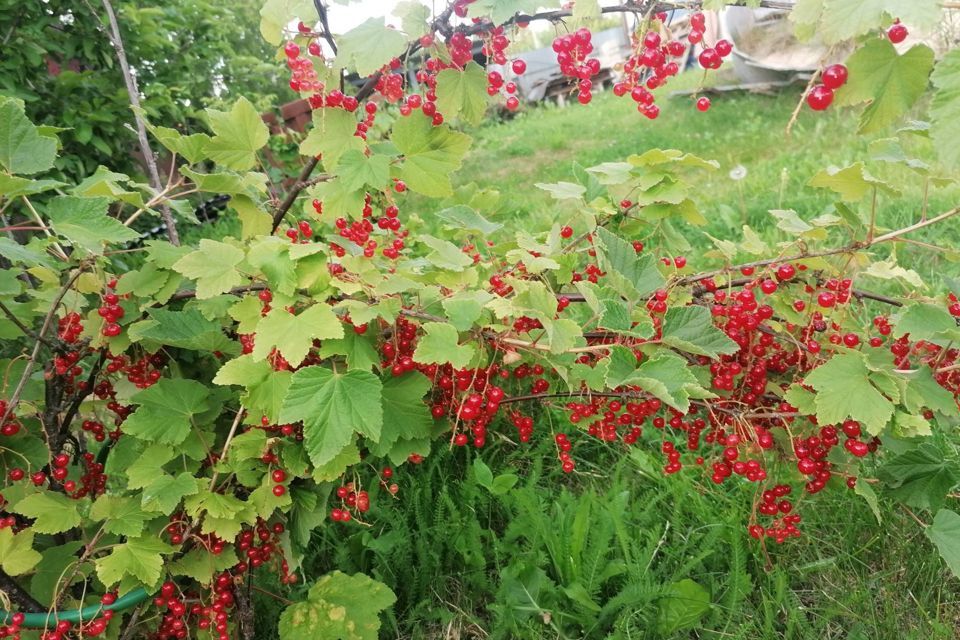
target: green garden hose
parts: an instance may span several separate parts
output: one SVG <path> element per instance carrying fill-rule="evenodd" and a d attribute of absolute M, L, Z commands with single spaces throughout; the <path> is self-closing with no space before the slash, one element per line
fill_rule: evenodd
<path fill-rule="evenodd" d="M 84 622 L 89 622 L 99 617 L 104 610 L 122 611 L 137 605 L 150 597 L 147 591 L 142 588 L 138 588 L 124 595 L 109 605 L 96 604 L 77 609 L 32 613 L 24 613 L 24 620 L 21 626 L 25 628 L 52 628 L 60 621 L 68 621 L 73 623 Z M 0 609 L 0 624 L 11 624 L 13 613 L 5 610 Z"/>

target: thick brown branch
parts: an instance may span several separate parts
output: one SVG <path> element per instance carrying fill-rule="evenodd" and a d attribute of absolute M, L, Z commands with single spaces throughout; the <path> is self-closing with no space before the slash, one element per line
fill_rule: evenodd
<path fill-rule="evenodd" d="M 4 592 L 12 603 L 18 606 L 21 611 L 28 612 L 41 612 L 47 609 L 36 600 L 11 577 L 5 572 L 0 569 L 0 591 Z"/>

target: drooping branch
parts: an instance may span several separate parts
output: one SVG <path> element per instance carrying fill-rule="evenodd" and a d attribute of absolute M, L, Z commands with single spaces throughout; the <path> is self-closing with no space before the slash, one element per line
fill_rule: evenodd
<path fill-rule="evenodd" d="M 154 155 L 148 139 L 145 122 L 143 118 L 137 83 L 129 65 L 115 13 L 110 0 L 101 0 L 110 25 L 110 32 L 108 36 L 116 52 L 134 115 L 138 140 L 147 167 L 150 183 L 155 192 L 160 193 L 163 189 Z M 160 207 L 161 215 L 166 227 L 168 239 L 174 245 L 179 246 L 180 242 L 178 231 L 171 211 L 167 203 L 162 203 Z"/>
<path fill-rule="evenodd" d="M 863 251 L 876 245 L 895 240 L 907 234 L 943 221 L 960 213 L 960 207 L 956 207 L 932 218 L 929 218 L 903 228 L 873 238 L 868 241 L 853 242 L 847 246 L 820 251 L 803 252 L 792 255 L 749 262 L 682 277 L 675 280 L 675 284 L 681 285 L 692 284 L 737 270 L 753 267 L 761 267 L 819 257 L 826 257 L 848 253 Z"/>
<path fill-rule="evenodd" d="M 702 8 L 703 1 L 677 2 L 661 1 L 655 2 L 631 0 L 618 5 L 609 6 L 600 8 L 603 14 L 627 13 L 644 14 L 675 10 L 694 10 Z M 556 22 L 573 16 L 573 9 L 560 9 L 529 14 L 518 14 L 501 25 L 508 26 L 515 24 L 524 24 L 536 21 L 543 21 Z M 466 35 L 470 35 L 489 30 L 494 26 L 488 19 L 455 29 Z M 759 7 L 786 10 L 792 10 L 795 5 L 791 2 L 776 0 L 761 0 Z M 736 5 L 741 3 L 728 1 L 727 5 Z"/>

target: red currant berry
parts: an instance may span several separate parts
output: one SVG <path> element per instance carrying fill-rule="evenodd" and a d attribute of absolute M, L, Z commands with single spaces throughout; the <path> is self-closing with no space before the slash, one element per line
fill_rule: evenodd
<path fill-rule="evenodd" d="M 835 64 L 829 66 L 823 71 L 822 78 L 823 85 L 832 90 L 840 87 L 845 84 L 848 78 L 848 72 L 847 67 L 842 64 Z"/>
<path fill-rule="evenodd" d="M 816 111 L 821 111 L 827 109 L 833 101 L 834 94 L 832 89 L 824 85 L 817 85 L 810 91 L 806 97 L 806 101 L 810 108 Z"/>
<path fill-rule="evenodd" d="M 905 40 L 909 33 L 906 27 L 898 21 L 888 29 L 887 36 L 891 43 L 897 44 Z"/>

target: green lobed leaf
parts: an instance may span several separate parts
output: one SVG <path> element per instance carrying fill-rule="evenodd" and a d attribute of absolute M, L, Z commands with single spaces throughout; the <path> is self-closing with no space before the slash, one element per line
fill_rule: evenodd
<path fill-rule="evenodd" d="M 387 455 L 398 440 L 416 440 L 430 437 L 434 422 L 425 398 L 432 386 L 431 381 L 419 372 L 411 372 L 400 376 L 391 376 L 383 383 L 382 396 L 383 413 L 385 419 L 379 442 L 368 446 L 374 454 L 380 456 Z"/>
<path fill-rule="evenodd" d="M 84 198 L 73 196 L 60 196 L 53 199 L 49 204 L 46 212 L 55 231 L 60 235 L 68 239 L 74 246 L 83 248 L 92 253 L 101 253 L 106 245 L 133 241 L 139 239 L 140 234 L 108 215 L 109 199 L 101 197 L 93 198 Z"/>
<path fill-rule="evenodd" d="M 886 182 L 873 177 L 866 169 L 861 161 L 841 169 L 830 168 L 822 170 L 810 179 L 808 185 L 813 187 L 826 188 L 838 194 L 842 201 L 851 202 L 859 201 L 876 189 L 878 192 L 893 196 L 899 196 L 900 192 Z"/>
<path fill-rule="evenodd" d="M 690 579 L 683 579 L 668 586 L 658 604 L 657 627 L 658 632 L 667 636 L 696 626 L 705 615 L 710 611 L 711 605 L 710 594 L 708 590 L 696 582 Z"/>
<path fill-rule="evenodd" d="M 157 383 L 133 395 L 129 401 L 140 406 L 122 423 L 122 431 L 145 441 L 174 445 L 184 442 L 194 425 L 193 418 L 211 408 L 208 399 L 211 391 L 204 385 L 194 380 L 181 378 L 161 378 Z"/>
<path fill-rule="evenodd" d="M 34 124 L 26 117 L 22 101 L 8 97 L 0 97 L 0 165 L 10 173 L 30 175 L 52 168 L 56 157 L 57 141 L 55 137 L 42 135 Z"/>
<path fill-rule="evenodd" d="M 301 640 L 305 638 L 323 638 L 347 640 L 377 640 L 380 627 L 380 612 L 389 607 L 396 601 L 396 597 L 387 586 L 363 574 L 349 575 L 335 571 L 320 578 L 311 588 L 305 600 L 288 606 L 281 615 L 278 628 L 280 640 Z"/>
<path fill-rule="evenodd" d="M 871 378 L 870 371 L 862 354 L 858 352 L 836 355 L 806 375 L 805 383 L 816 390 L 815 402 L 817 409 L 817 419 L 820 424 L 838 424 L 849 418 L 860 421 L 871 435 L 878 435 L 884 428 L 894 412 L 894 404 L 878 390 Z"/>
<path fill-rule="evenodd" d="M 269 132 L 258 111 L 246 97 L 242 97 L 235 102 L 230 111 L 206 110 L 210 125 L 215 134 L 207 143 L 206 150 L 209 157 L 222 166 L 244 172 L 254 167 L 257 161 L 255 153 L 268 142 Z"/>
<path fill-rule="evenodd" d="M 950 509 L 940 509 L 936 514 L 931 525 L 924 530 L 925 535 L 934 543 L 943 559 L 955 577 L 960 577 L 960 515 Z"/>
<path fill-rule="evenodd" d="M 254 348 L 252 354 L 254 360 L 265 360 L 275 348 L 294 367 L 299 366 L 308 353 L 315 339 L 342 339 L 344 334 L 342 324 L 327 303 L 316 303 L 299 314 L 295 315 L 283 308 L 274 308 L 258 322 Z"/>
<path fill-rule="evenodd" d="M 435 127 L 429 118 L 416 113 L 408 117 L 401 118 L 393 125 L 392 140 L 403 156 L 403 161 L 399 168 L 397 177 L 405 181 L 408 187 L 412 190 L 430 197 L 442 197 L 452 195 L 453 191 L 450 179 L 451 175 L 461 167 L 462 161 L 471 143 L 470 137 L 462 133 L 454 131 L 445 125 Z"/>
<path fill-rule="evenodd" d="M 10 508 L 14 512 L 35 520 L 31 527 L 34 532 L 52 534 L 62 533 L 80 525 L 81 517 L 78 509 L 79 503 L 62 494 L 50 491 L 43 491 L 26 496 Z"/>
<path fill-rule="evenodd" d="M 937 509 L 942 505 L 947 495 L 960 481 L 960 465 L 954 460 L 945 458 L 942 452 L 933 443 L 925 442 L 918 447 L 907 451 L 890 459 L 880 467 L 878 476 L 888 487 L 888 493 L 893 497 L 904 502 L 909 506 L 927 509 Z"/>
<path fill-rule="evenodd" d="M 449 363 L 455 368 L 462 368 L 468 366 L 473 360 L 476 354 L 475 348 L 469 344 L 460 345 L 458 332 L 455 327 L 446 323 L 428 322 L 421 325 L 424 333 L 418 342 L 412 359 L 419 364 L 444 364 Z"/>
<path fill-rule="evenodd" d="M 139 500 L 131 497 L 103 494 L 96 499 L 91 508 L 90 518 L 95 521 L 103 521 L 104 532 L 129 537 L 138 537 L 143 531 L 145 523 L 157 515 L 143 510 Z"/>
<path fill-rule="evenodd" d="M 147 310 L 148 319 L 132 325 L 128 332 L 132 341 L 137 342 L 147 340 L 158 344 L 198 351 L 218 351 L 228 353 L 236 353 L 236 343 L 227 337 L 218 323 L 206 319 L 198 309 L 192 308 L 181 311 L 174 311 L 167 309 L 156 308 Z"/>
<path fill-rule="evenodd" d="M 907 112 L 927 88 L 928 77 L 933 66 L 934 52 L 928 46 L 920 44 L 914 46 L 902 55 L 897 52 L 893 44 L 886 38 L 872 38 L 845 61 L 849 71 L 849 81 L 837 91 L 837 103 L 847 105 L 869 102 L 861 115 L 859 133 L 868 133 L 877 131 L 891 124 Z"/>
<path fill-rule="evenodd" d="M 189 551 L 181 558 L 170 564 L 167 570 L 174 576 L 186 576 L 194 580 L 201 585 L 210 585 L 215 574 L 229 569 L 238 562 L 237 555 L 232 547 L 226 547 L 220 554 L 214 554 L 202 547 L 195 547 Z"/>
<path fill-rule="evenodd" d="M 960 49 L 953 49 L 945 54 L 934 68 L 931 79 L 936 90 L 930 105 L 930 116 L 931 120 L 930 135 L 939 158 L 944 165 L 955 169 L 960 167 L 960 145 L 955 144 L 960 137 Z"/>
<path fill-rule="evenodd" d="M 362 139 L 356 135 L 357 120 L 355 115 L 341 108 L 328 107 L 314 110 L 312 115 L 313 125 L 306 137 L 300 144 L 300 154 L 313 156 L 321 155 L 324 169 L 328 172 L 334 171 L 342 154 L 348 150 L 363 151 L 366 145 Z"/>
<path fill-rule="evenodd" d="M 421 235 L 418 240 L 429 247 L 432 251 L 426 255 L 426 259 L 438 268 L 458 272 L 462 271 L 473 264 L 472 259 L 451 242 L 444 240 L 438 239 L 428 235 Z"/>
<path fill-rule="evenodd" d="M 345 189 L 352 190 L 362 190 L 366 185 L 375 190 L 382 189 L 389 179 L 390 173 L 390 158 L 384 155 L 376 154 L 367 155 L 362 151 L 350 149 L 341 154 L 335 172 L 340 179 Z"/>
<path fill-rule="evenodd" d="M 635 301 L 648 296 L 665 284 L 665 280 L 656 265 L 657 259 L 648 253 L 638 257 L 636 252 L 632 245 L 604 228 L 597 228 L 596 237 L 602 245 L 603 253 L 603 263 L 607 271 L 615 272 L 615 277 L 619 275 L 620 288 L 626 288 L 632 294 L 631 298 Z"/>
<path fill-rule="evenodd" d="M 713 323 L 711 313 L 706 307 L 695 305 L 682 307 L 672 307 L 668 309 L 663 319 L 661 342 L 668 346 L 691 353 L 716 358 L 720 355 L 736 353 L 740 347 Z"/>
<path fill-rule="evenodd" d="M 445 228 L 458 231 L 462 230 L 475 231 L 487 236 L 501 229 L 503 225 L 488 220 L 473 208 L 466 205 L 457 205 L 441 210 L 432 215 L 446 223 Z"/>
<path fill-rule="evenodd" d="M 392 58 L 396 57 L 403 53 L 407 46 L 407 38 L 403 33 L 386 25 L 383 17 L 372 17 L 337 38 L 339 48 L 335 61 L 336 67 L 355 69 L 360 76 L 369 76 L 390 62 Z"/>
<path fill-rule="evenodd" d="M 174 548 L 162 542 L 153 536 L 130 539 L 113 547 L 112 552 L 108 555 L 95 560 L 97 574 L 101 582 L 109 588 L 126 576 L 131 576 L 145 586 L 154 586 L 159 581 L 163 571 L 164 563 L 163 554 L 173 553 Z"/>
<path fill-rule="evenodd" d="M 447 118 L 452 119 L 458 117 L 471 124 L 479 124 L 482 120 L 485 113 L 488 99 L 486 90 L 487 86 L 487 75 L 484 69 L 474 61 L 469 61 L 462 70 L 454 68 L 444 69 L 437 74 L 436 91 L 437 98 L 436 102 L 438 110 Z"/>
<path fill-rule="evenodd" d="M 17 576 L 26 573 L 32 569 L 41 561 L 42 557 L 40 553 L 33 549 L 33 544 L 35 528 L 27 528 L 15 534 L 11 527 L 0 528 L 0 566 L 8 576 Z"/>
<path fill-rule="evenodd" d="M 282 43 L 284 30 L 290 23 L 299 19 L 306 24 L 316 23 L 318 17 L 313 0 L 266 0 L 260 12 L 261 19 L 260 26 L 260 32 L 264 39 L 271 44 L 278 45 Z"/>
<path fill-rule="evenodd" d="M 198 299 L 210 298 L 216 295 L 228 292 L 233 287 L 242 284 L 243 278 L 236 267 L 243 261 L 245 255 L 243 250 L 229 244 L 204 238 L 200 240 L 198 249 L 182 257 L 172 265 L 173 269 L 186 277 L 196 281 L 196 295 Z"/>
<path fill-rule="evenodd" d="M 304 443 L 309 456 L 314 465 L 319 466 L 331 461 L 351 443 L 354 432 L 358 432 L 375 442 L 379 440 L 383 423 L 383 411 L 381 403 L 382 387 L 380 380 L 370 372 L 357 370 L 337 373 L 321 366 L 312 366 L 301 369 L 293 374 L 280 414 L 280 421 L 284 423 L 303 422 Z"/>
<path fill-rule="evenodd" d="M 906 307 L 899 312 L 894 322 L 894 328 L 893 335 L 900 337 L 908 334 L 912 341 L 922 340 L 943 346 L 960 339 L 960 330 L 954 317 L 942 306 L 924 303 L 916 303 Z"/>
<path fill-rule="evenodd" d="M 860 36 L 885 25 L 895 18 L 900 18 L 912 28 L 935 28 L 941 19 L 940 0 L 911 0 L 907 2 L 900 0 L 819 0 L 822 4 L 822 13 L 816 12 L 814 4 L 810 2 L 803 2 L 801 21 L 808 24 L 818 24 L 817 35 L 828 44 L 836 44 Z"/>

